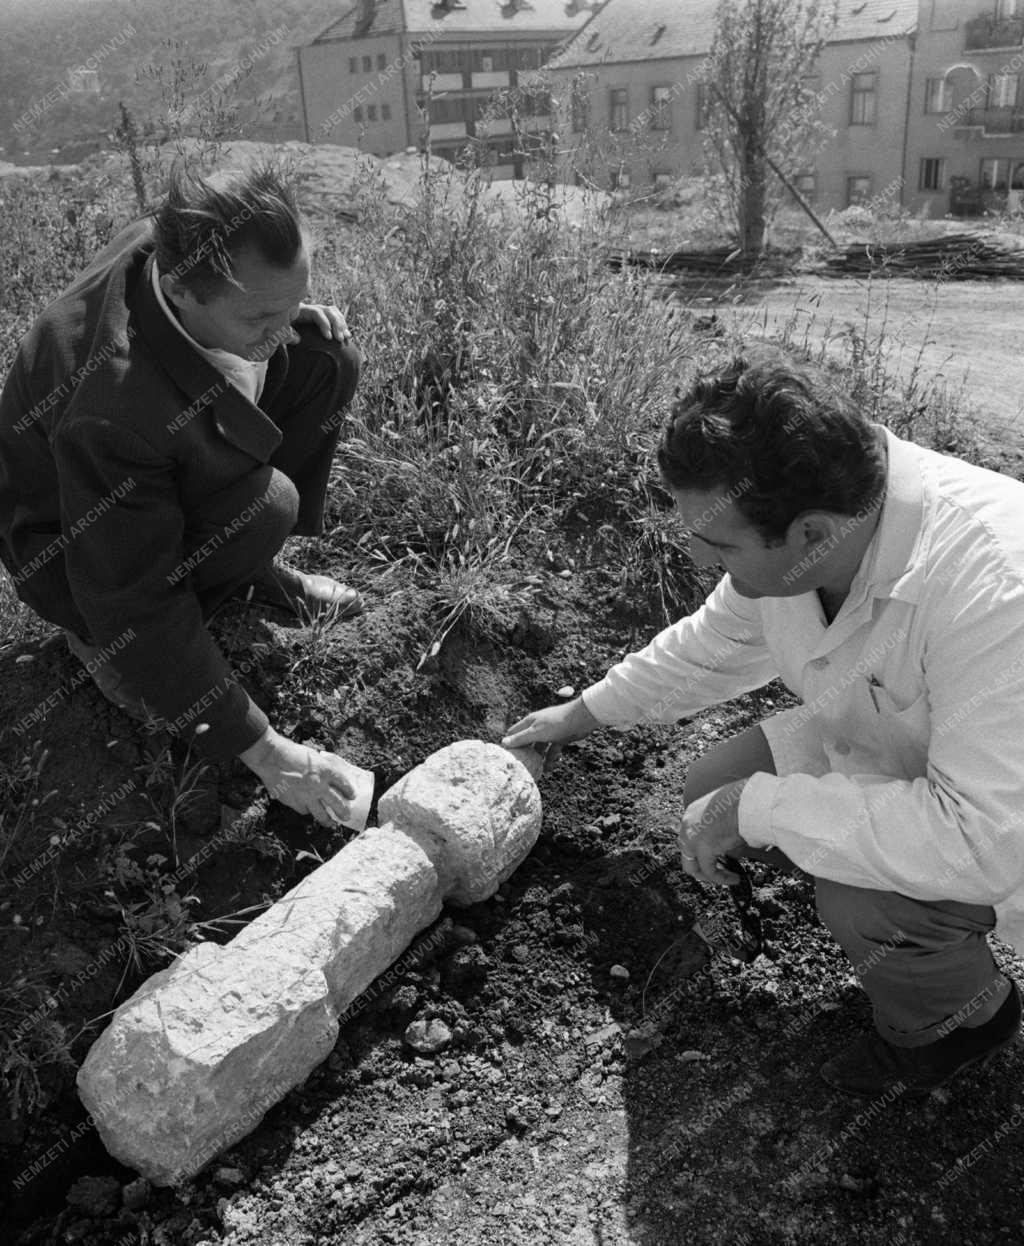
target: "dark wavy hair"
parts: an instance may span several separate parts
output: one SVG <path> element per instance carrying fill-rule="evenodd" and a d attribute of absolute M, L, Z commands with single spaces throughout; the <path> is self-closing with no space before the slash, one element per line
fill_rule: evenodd
<path fill-rule="evenodd" d="M 656 456 L 662 475 L 671 490 L 728 491 L 746 520 L 757 528 L 767 545 L 780 545 L 792 520 L 802 512 L 816 509 L 852 516 L 880 503 L 886 480 L 886 458 L 873 427 L 853 403 L 819 368 L 797 363 L 775 350 L 735 357 L 721 374 L 702 378 L 675 402 Z"/>
<path fill-rule="evenodd" d="M 165 201 L 150 214 L 155 220 L 156 262 L 162 275 L 170 274 L 187 285 L 201 302 L 222 292 L 227 284 L 238 286 L 233 265 L 243 250 L 254 247 L 265 262 L 285 269 L 295 263 L 302 246 L 304 221 L 293 192 L 278 169 L 266 162 L 213 183 L 187 167 L 180 156 L 172 166 Z"/>

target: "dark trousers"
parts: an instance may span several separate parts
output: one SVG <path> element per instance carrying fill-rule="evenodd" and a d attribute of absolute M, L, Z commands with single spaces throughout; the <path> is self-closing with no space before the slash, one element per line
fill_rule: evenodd
<path fill-rule="evenodd" d="M 950 900 L 923 901 L 895 892 L 860 888 L 817 876 L 814 883 L 818 914 L 848 956 L 857 978 L 873 1005 L 876 1030 L 891 1044 L 904 1047 L 920 1046 L 938 1040 L 959 1024 L 978 1025 L 991 1018 L 1005 999 L 1010 986 L 997 968 L 985 936 L 996 925 L 993 908 Z M 706 754 L 691 765 L 683 792 L 687 804 L 721 786 L 759 772 L 777 773 L 768 739 L 760 727 L 754 725 Z M 779 849 L 745 849 L 742 855 L 801 873 Z"/>
<path fill-rule="evenodd" d="M 224 543 L 195 567 L 191 579 L 206 619 L 234 592 L 257 576 L 272 561 L 289 535 L 310 536 L 323 532 L 324 506 L 331 465 L 342 425 L 342 413 L 356 391 L 361 361 L 355 347 L 324 338 L 319 329 L 305 324 L 298 330 L 301 342 L 288 346 L 288 370 L 276 387 L 262 394 L 258 405 L 282 431 L 283 441 L 267 465 L 256 468 L 227 489 L 207 499 L 197 511 L 186 517 L 185 558 L 219 534 Z"/>

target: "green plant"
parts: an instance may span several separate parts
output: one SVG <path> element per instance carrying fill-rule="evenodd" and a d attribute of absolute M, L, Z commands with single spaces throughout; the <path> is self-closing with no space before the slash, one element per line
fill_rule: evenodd
<path fill-rule="evenodd" d="M 604 548 L 617 562 L 631 546 L 633 516 L 646 511 L 651 449 L 673 390 L 698 354 L 685 318 L 672 316 L 639 277 L 607 269 L 593 221 L 570 228 L 551 210 L 547 185 L 520 190 L 511 203 L 499 203 L 479 168 L 464 173 L 438 163 L 426 165 L 422 191 L 413 204 L 390 210 L 366 184 L 359 237 L 321 244 L 325 281 L 347 289 L 350 321 L 369 358 L 359 395 L 344 426 L 331 487 L 329 545 L 347 561 L 360 560 L 386 581 L 411 580 L 437 594 L 440 626 L 432 644 L 468 615 L 513 609 L 522 592 L 515 550 L 522 550 L 562 524 L 618 517 Z"/>
<path fill-rule="evenodd" d="M 181 821 L 195 806 L 202 797 L 200 781 L 212 769 L 209 763 L 191 758 L 191 749 L 186 750 L 184 757 L 178 760 L 172 743 L 151 751 L 137 769 L 143 780 L 143 793 L 153 810 L 157 820 L 147 825 L 165 832 L 169 843 L 175 868 L 179 866 L 177 839 Z"/>
<path fill-rule="evenodd" d="M 17 1119 L 42 1106 L 49 1098 L 45 1084 L 50 1074 L 74 1068 L 67 1030 L 52 1014 L 57 1002 L 48 989 L 44 973 L 37 969 L 24 969 L 0 983 L 0 1085 L 9 1117 Z"/>
<path fill-rule="evenodd" d="M 40 796 L 38 791 L 42 771 L 51 751 L 38 740 L 27 749 L 23 749 L 0 767 L 0 879 L 7 873 L 7 857 L 17 845 L 22 833 L 43 804 L 58 793 L 54 790 Z"/>

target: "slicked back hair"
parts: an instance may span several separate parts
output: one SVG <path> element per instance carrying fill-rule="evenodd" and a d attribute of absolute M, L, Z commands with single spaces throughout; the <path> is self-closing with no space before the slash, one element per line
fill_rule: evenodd
<path fill-rule="evenodd" d="M 852 516 L 880 504 L 886 482 L 886 458 L 873 427 L 852 402 L 819 368 L 796 363 L 777 350 L 751 357 L 737 356 L 720 375 L 701 378 L 675 402 L 658 451 L 658 465 L 669 489 L 729 492 L 745 519 L 756 528 L 767 545 L 780 545 L 792 520 L 805 511 L 822 510 Z"/>
<path fill-rule="evenodd" d="M 180 156 L 172 165 L 166 199 L 154 212 L 157 265 L 162 275 L 170 275 L 186 284 L 201 303 L 224 292 L 227 285 L 239 286 L 234 274 L 234 264 L 243 251 L 253 247 L 265 262 L 285 269 L 294 265 L 303 244 L 304 221 L 293 192 L 277 168 L 266 162 L 245 171 L 206 179 L 186 167 Z"/>

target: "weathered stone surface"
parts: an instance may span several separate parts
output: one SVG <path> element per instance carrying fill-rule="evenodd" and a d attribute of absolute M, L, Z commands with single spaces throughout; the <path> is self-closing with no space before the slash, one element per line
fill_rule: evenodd
<path fill-rule="evenodd" d="M 160 1186 L 184 1180 L 257 1125 L 264 1113 L 329 1055 L 338 1035 L 338 1016 L 403 952 L 414 935 L 437 917 L 446 898 L 468 903 L 488 897 L 521 861 L 536 840 L 541 820 L 540 799 L 527 767 L 509 749 L 467 740 L 440 751 L 410 773 L 380 800 L 384 827 L 367 829 L 223 947 L 201 943 L 147 982 L 119 1008 L 78 1072 L 79 1093 L 110 1153 Z M 533 765 L 541 760 L 532 750 L 517 750 Z"/>
<path fill-rule="evenodd" d="M 294 961 L 317 966 L 326 979 L 335 1006 L 340 1014 L 406 947 L 415 933 L 438 917 L 444 900 L 443 881 L 424 848 L 393 825 L 369 828 L 240 932 L 229 946 L 235 950 L 286 947 Z"/>
<path fill-rule="evenodd" d="M 446 900 L 458 904 L 473 904 L 489 897 L 523 860 L 536 841 L 541 825 L 540 796 L 525 764 L 510 749 L 479 741 L 459 741 L 437 752 L 407 774 L 381 797 L 378 805 L 379 815 L 422 843 L 446 881 Z"/>
<path fill-rule="evenodd" d="M 92 1047 L 78 1075 L 79 1094 L 110 1154 L 159 1185 L 173 1184 L 197 1171 L 214 1156 L 252 1130 L 269 1108 L 331 1053 L 338 1031 L 336 1012 L 321 968 L 270 946 L 248 951 L 206 943 L 198 945 L 148 981 L 118 1009 L 111 1023 Z"/>

